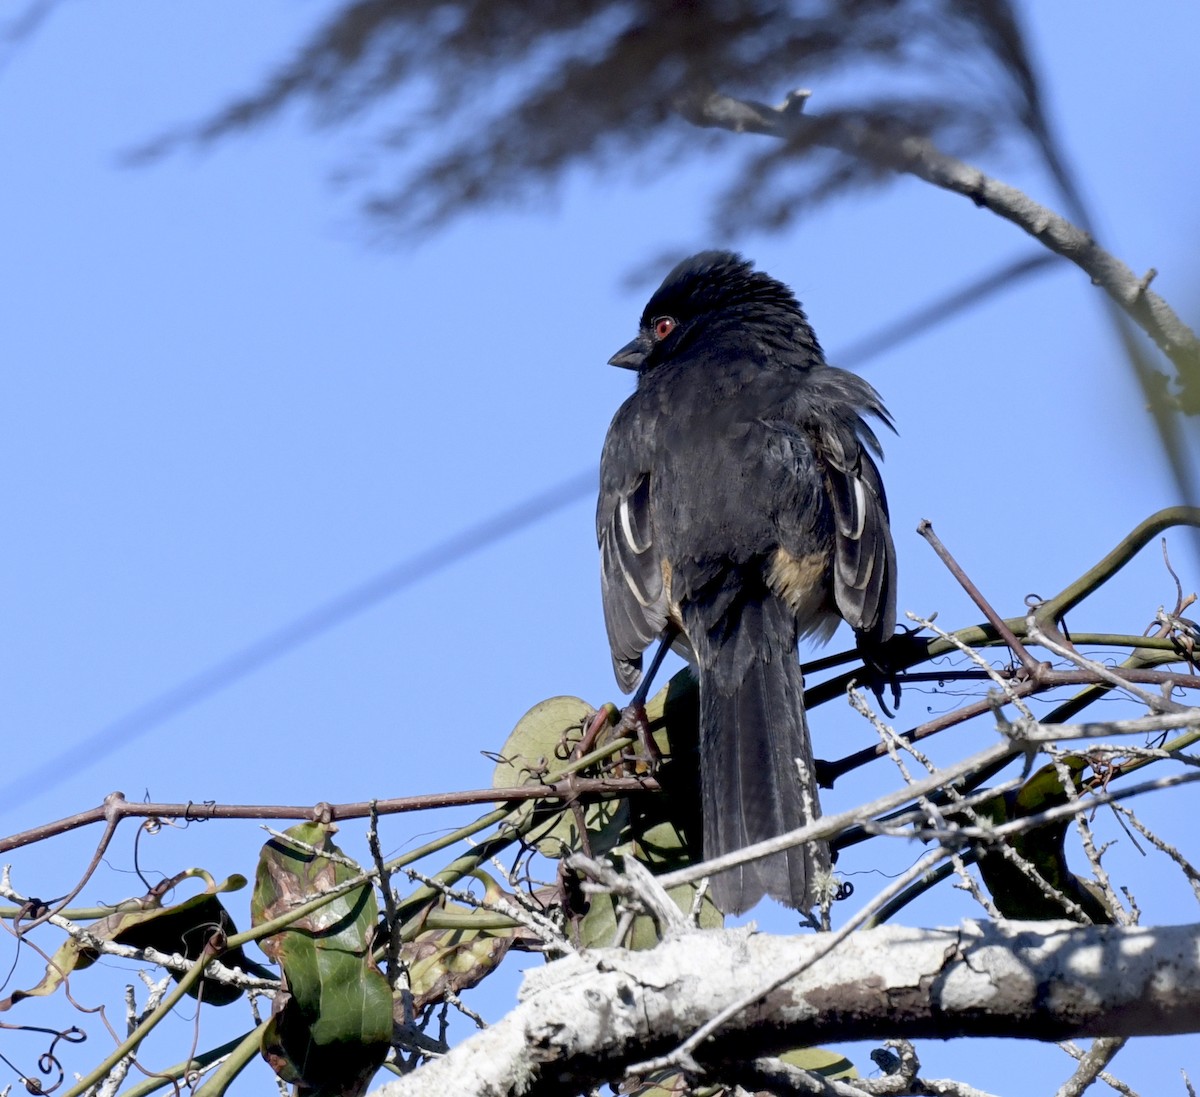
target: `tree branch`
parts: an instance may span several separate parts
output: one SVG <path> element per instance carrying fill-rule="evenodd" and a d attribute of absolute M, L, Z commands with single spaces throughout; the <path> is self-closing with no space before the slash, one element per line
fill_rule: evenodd
<path fill-rule="evenodd" d="M 724 1064 L 822 1042 L 890 1036 L 943 1038 L 990 1034 L 1056 1041 L 1079 1036 L 1126 1036 L 1200 1031 L 1200 925 L 1160 927 L 1086 927 L 1060 922 L 966 924 L 954 929 L 883 928 L 861 932 L 737 1017 L 700 1049 L 697 1058 L 713 1077 L 721 1078 Z M 413 1074 L 377 1089 L 373 1097 L 417 1097 L 428 1094 L 545 1095 L 579 1091 L 621 1077 L 627 1065 L 664 1053 L 729 1005 L 823 946 L 821 936 L 775 937 L 734 930 L 690 933 L 642 953 L 608 948 L 566 958 L 527 974 L 520 1005 L 499 1022 Z"/>
<path fill-rule="evenodd" d="M 913 175 L 936 186 L 970 198 L 976 204 L 1016 224 L 1050 250 L 1078 265 L 1158 346 L 1176 366 L 1182 384 L 1194 385 L 1200 372 L 1200 341 L 1163 298 L 1149 289 L 1154 270 L 1141 277 L 1104 249 L 1086 232 L 1013 187 L 986 176 L 981 170 L 937 150 L 929 139 L 916 135 L 901 135 L 856 120 L 807 115 L 803 111 L 809 92 L 794 92 L 778 107 L 712 92 L 681 100 L 676 108 L 693 125 L 764 134 L 801 145 L 824 146 L 892 171 Z"/>

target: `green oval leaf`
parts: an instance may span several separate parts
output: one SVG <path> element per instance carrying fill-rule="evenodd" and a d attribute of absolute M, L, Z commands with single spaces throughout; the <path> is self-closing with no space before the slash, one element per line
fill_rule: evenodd
<path fill-rule="evenodd" d="M 520 719 L 505 743 L 493 774 L 493 788 L 506 788 L 541 783 L 548 774 L 562 767 L 597 711 L 586 702 L 576 697 L 557 696 L 538 703 Z M 579 815 L 573 807 L 548 802 L 537 810 L 537 826 L 530 833 L 529 840 L 545 857 L 557 858 L 583 848 Z M 584 806 L 582 827 L 587 830 L 590 847 L 597 854 L 616 845 L 625 822 L 624 800 L 610 800 Z"/>
<path fill-rule="evenodd" d="M 275 998 L 272 1018 L 263 1035 L 262 1054 L 279 1076 L 304 1088 L 313 1097 L 323 1094 L 351 1095 L 363 1093 L 388 1053 L 392 1031 L 391 991 L 370 953 L 379 911 L 373 888 L 366 882 L 292 922 L 287 928 L 263 939 L 260 947 L 282 966 L 284 989 Z M 345 856 L 331 840 L 335 825 L 305 822 L 267 843 L 261 852 L 252 902 L 252 915 L 255 925 L 289 913 L 306 901 L 362 874 L 359 866 Z"/>
<path fill-rule="evenodd" d="M 825 1048 L 802 1048 L 783 1053 L 778 1057 L 785 1063 L 830 1079 L 851 1079 L 860 1077 L 853 1063 L 840 1053 Z"/>

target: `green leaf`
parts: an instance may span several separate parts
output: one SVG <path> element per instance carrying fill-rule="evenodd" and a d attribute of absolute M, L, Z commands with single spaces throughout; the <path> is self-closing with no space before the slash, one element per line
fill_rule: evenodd
<path fill-rule="evenodd" d="M 676 1071 L 665 1072 L 661 1071 L 650 1075 L 646 1082 L 623 1086 L 618 1092 L 625 1097 L 684 1097 L 696 1092 L 690 1085 L 685 1075 Z M 716 1092 L 723 1093 L 729 1092 L 722 1088 Z"/>
<path fill-rule="evenodd" d="M 295 921 L 288 928 L 263 939 L 262 949 L 282 966 L 284 989 L 275 999 L 273 1015 L 263 1036 L 262 1054 L 281 1077 L 302 1087 L 309 1097 L 363 1093 L 388 1053 L 392 1031 L 391 991 L 370 955 L 379 911 L 373 888 L 364 883 Z M 359 866 L 346 858 L 332 841 L 333 824 L 307 823 L 290 828 L 283 839 L 272 839 L 261 851 L 252 906 L 254 925 L 288 914 L 304 901 L 362 874 Z"/>
<path fill-rule="evenodd" d="M 593 855 L 616 854 L 635 857 L 659 875 L 699 861 L 700 841 L 698 738 L 699 704 L 697 680 L 691 670 L 683 670 L 645 704 L 648 728 L 663 758 L 655 773 L 662 790 L 659 795 L 640 795 L 583 807 L 588 851 Z M 493 778 L 493 788 L 540 783 L 548 772 L 565 762 L 595 714 L 595 710 L 577 697 L 554 697 L 535 706 L 519 722 L 505 744 Z M 541 828 L 534 832 L 534 843 L 544 856 L 559 857 L 584 848 L 577 811 L 550 804 L 541 810 Z M 578 928 L 585 946 L 613 944 L 617 926 L 616 902 L 611 896 L 594 896 Z M 624 943 L 633 948 L 651 948 L 659 939 L 658 929 L 647 915 L 636 918 Z M 700 924 L 707 928 L 723 925 L 722 915 L 706 896 L 699 910 Z M 685 913 L 691 911 L 697 891 L 692 884 L 671 890 L 670 896 Z M 635 772 L 649 769 L 634 762 Z"/>
<path fill-rule="evenodd" d="M 859 1074 L 852 1062 L 839 1052 L 821 1048 L 804 1048 L 783 1053 L 778 1057 L 784 1062 L 795 1067 L 815 1073 L 826 1078 L 838 1080 L 858 1078 Z"/>
<path fill-rule="evenodd" d="M 595 710 L 579 697 L 557 696 L 537 703 L 521 717 L 505 742 L 493 775 L 493 788 L 514 787 L 540 783 L 547 774 L 561 767 L 568 757 L 572 748 L 581 740 L 584 729 L 595 714 Z"/>
<path fill-rule="evenodd" d="M 1062 819 L 1013 836 L 1008 840 L 1012 849 L 1033 866 L 1040 877 L 1058 892 L 1078 905 L 1095 924 L 1112 924 L 1114 917 L 1102 895 L 1094 885 L 1071 872 L 1066 861 L 1065 840 L 1070 821 Z M 981 876 L 998 910 L 1005 918 L 1036 920 L 1059 919 L 1073 915 L 1063 903 L 1046 894 L 1023 870 L 996 848 L 980 845 L 978 862 Z M 978 814 L 996 824 L 1027 818 L 1069 801 L 1056 766 L 1052 763 L 1039 768 L 1019 789 L 995 797 L 975 807 Z M 1062 758 L 1077 794 L 1082 787 L 1082 774 L 1089 764 L 1083 756 L 1072 755 Z"/>
<path fill-rule="evenodd" d="M 698 688 L 694 674 L 685 668 L 645 704 L 647 724 L 662 757 L 655 774 L 662 790 L 658 795 L 639 795 L 584 808 L 587 847 L 593 856 L 616 854 L 636 857 L 657 875 L 690 865 L 700 859 L 699 773 L 697 748 L 699 711 Z M 494 777 L 494 788 L 539 782 L 547 771 L 565 760 L 595 713 L 591 706 L 576 698 L 556 697 L 540 703 L 522 718 L 507 741 Z M 542 829 L 535 834 L 537 847 L 544 855 L 557 857 L 584 848 L 575 811 L 554 806 L 546 809 Z M 594 896 L 578 928 L 585 946 L 613 944 L 617 926 L 616 902 L 611 896 Z M 659 940 L 658 930 L 649 916 L 638 916 L 624 942 L 631 948 L 650 948 Z M 670 896 L 685 913 L 691 911 L 697 889 L 691 884 L 671 890 Z M 707 928 L 724 924 L 720 913 L 707 896 L 700 907 L 700 924 Z"/>
<path fill-rule="evenodd" d="M 547 774 L 561 767 L 582 738 L 584 731 L 595 715 L 595 709 L 579 698 L 559 695 L 538 703 L 521 718 L 503 746 L 493 777 L 493 788 L 508 788 L 541 783 Z M 578 815 L 574 808 L 555 802 L 539 806 L 537 813 L 538 825 L 530 832 L 529 841 L 546 857 L 557 858 L 582 848 Z M 603 853 L 615 845 L 626 822 L 627 810 L 625 800 L 609 800 L 583 806 L 582 815 L 593 854 Z"/>
<path fill-rule="evenodd" d="M 619 1092 L 627 1097 L 685 1097 L 702 1094 L 718 1097 L 733 1097 L 735 1089 L 720 1085 L 702 1085 L 698 1087 L 685 1075 L 676 1071 L 661 1071 L 653 1074 L 643 1081 L 627 1087 L 623 1086 Z M 839 1053 L 818 1048 L 805 1048 L 784 1053 L 778 1057 L 790 1065 L 833 1080 L 854 1079 L 861 1077 L 852 1063 Z"/>
<path fill-rule="evenodd" d="M 237 933 L 236 925 L 217 895 L 245 888 L 247 880 L 236 874 L 218 884 L 203 869 L 189 869 L 159 884 L 144 896 L 123 901 L 110 914 L 87 925 L 87 930 L 97 939 L 138 948 L 152 948 L 167 954 L 179 954 L 190 960 L 198 959 L 213 932 L 219 930 L 228 937 Z M 40 982 L 29 990 L 17 991 L 0 1003 L 1 1012 L 25 998 L 52 994 L 72 972 L 86 969 L 99 958 L 98 952 L 83 945 L 74 938 L 68 938 L 53 955 Z M 243 994 L 240 988 L 205 978 L 187 992 L 212 1005 L 228 1005 Z M 205 890 L 172 906 L 162 907 L 162 897 L 189 876 L 206 880 Z M 224 965 L 251 971 L 260 970 L 239 947 L 228 951 L 221 958 Z M 179 980 L 179 973 L 172 972 L 173 979 Z"/>
<path fill-rule="evenodd" d="M 443 1000 L 447 991 L 457 994 L 476 985 L 497 967 L 513 943 L 519 930 L 472 929 L 474 928 L 435 929 L 422 932 L 401 946 L 400 957 L 407 970 L 413 1010 L 419 1012 L 429 1005 Z M 493 904 L 504 895 L 496 881 L 482 871 L 474 875 L 485 884 L 484 901 Z M 468 917 L 473 911 L 467 907 L 449 902 L 443 897 L 429 910 L 454 911 Z"/>
<path fill-rule="evenodd" d="M 650 915 L 640 914 L 635 917 L 625 937 L 620 942 L 615 939 L 618 926 L 617 898 L 609 894 L 592 895 L 590 908 L 579 924 L 580 942 L 585 947 L 606 947 L 619 944 L 636 950 L 653 948 L 661 939 L 661 933 Z M 698 887 L 693 884 L 683 884 L 667 890 L 667 894 L 685 915 L 691 913 Z M 706 893 L 699 910 L 699 924 L 701 928 L 720 928 L 724 922 L 723 916 Z M 642 859 L 634 845 L 630 844 L 612 852 Z"/>
<path fill-rule="evenodd" d="M 153 947 L 163 952 L 181 952 L 190 960 L 198 959 L 214 929 L 219 929 L 227 938 L 239 932 L 232 918 L 216 895 L 205 892 L 172 907 L 126 925 L 112 939 L 117 942 L 141 948 Z M 228 1005 L 241 997 L 242 989 L 205 978 L 190 992 L 207 1004 Z M 258 966 L 249 963 L 242 949 L 238 947 L 224 953 L 220 959 L 225 966 L 252 970 Z M 240 878 L 243 887 L 246 881 Z"/>

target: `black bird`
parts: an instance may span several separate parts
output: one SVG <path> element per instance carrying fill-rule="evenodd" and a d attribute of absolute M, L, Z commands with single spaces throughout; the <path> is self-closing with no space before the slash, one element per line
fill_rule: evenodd
<path fill-rule="evenodd" d="M 700 696 L 700 754 L 704 856 L 712 858 L 800 826 L 820 815 L 796 643 L 806 635 L 828 640 L 841 617 L 851 625 L 868 653 L 894 632 L 896 565 L 884 491 L 874 458 L 882 453 L 866 415 L 893 425 L 876 391 L 861 378 L 826 364 L 816 337 L 792 291 L 734 253 L 708 250 L 685 260 L 672 270 L 643 311 L 638 334 L 609 363 L 637 370 L 637 388 L 616 413 L 604 444 L 597 518 L 604 612 L 617 680 L 627 693 L 640 682 L 643 650 L 660 635 L 675 639 L 698 669 Z M 712 882 L 713 899 L 726 912 L 743 912 L 765 894 L 803 911 L 819 902 L 830 864 L 827 847 L 817 842 L 718 875 Z"/>

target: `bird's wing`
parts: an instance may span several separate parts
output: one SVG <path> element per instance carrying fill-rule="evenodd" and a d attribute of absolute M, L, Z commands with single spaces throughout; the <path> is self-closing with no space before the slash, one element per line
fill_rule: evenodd
<path fill-rule="evenodd" d="M 858 633 L 866 635 L 874 642 L 882 642 L 891 636 L 895 627 L 895 555 L 885 499 L 878 469 L 870 454 L 859 444 L 850 449 L 845 434 L 836 429 L 823 431 L 824 462 L 835 523 L 834 601 L 840 614 Z"/>
<path fill-rule="evenodd" d="M 862 416 L 873 414 L 890 426 L 888 414 L 871 386 L 854 375 L 827 366 L 813 372 L 809 406 L 814 413 L 806 424 L 814 443 L 817 460 L 826 481 L 834 527 L 834 566 L 832 594 L 838 612 L 862 638 L 873 644 L 884 642 L 894 633 L 896 605 L 896 562 L 885 493 L 873 455 L 882 453 L 877 438 Z"/>
<path fill-rule="evenodd" d="M 636 685 L 641 675 L 641 653 L 662 631 L 667 622 L 669 592 L 665 580 L 661 549 L 655 542 L 650 506 L 651 476 L 636 458 L 635 432 L 625 433 L 619 424 L 620 412 L 606 439 L 601 466 L 601 486 L 597 512 L 597 533 L 601 557 L 601 585 L 603 608 L 616 676 L 622 689 L 629 693 Z"/>

